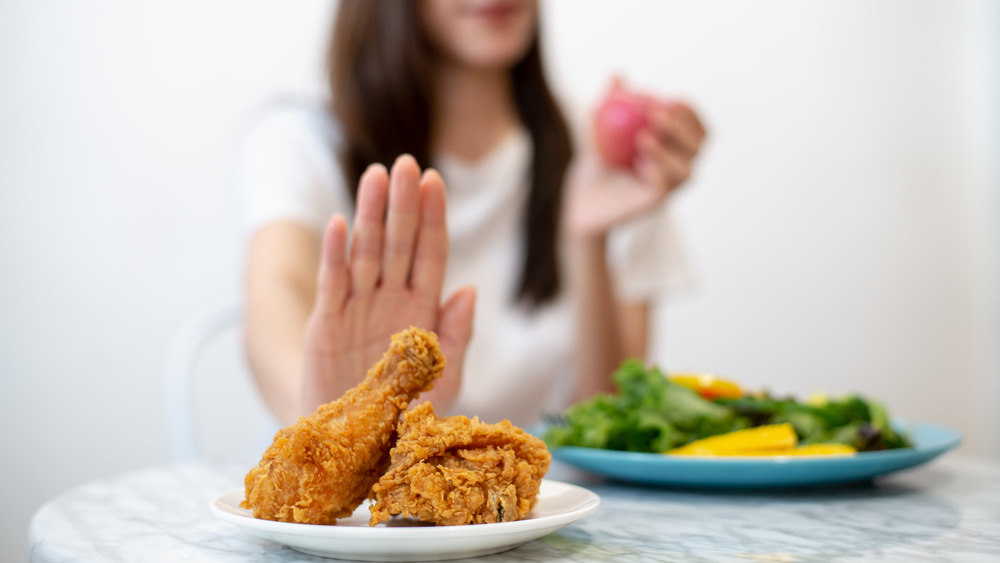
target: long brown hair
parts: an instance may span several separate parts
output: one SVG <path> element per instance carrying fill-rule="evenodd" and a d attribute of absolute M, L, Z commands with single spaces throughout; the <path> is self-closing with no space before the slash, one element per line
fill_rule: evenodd
<path fill-rule="evenodd" d="M 432 164 L 430 140 L 433 121 L 433 50 L 421 27 L 418 2 L 390 0 L 341 0 L 328 50 L 327 73 L 332 100 L 331 109 L 341 128 L 344 142 L 339 155 L 347 184 L 355 198 L 359 176 L 370 163 L 379 162 L 388 166 L 401 153 L 410 153 L 423 165 Z M 568 127 L 545 80 L 537 30 L 533 42 L 524 58 L 511 69 L 512 94 L 521 120 L 532 138 L 531 186 L 524 221 L 524 259 L 517 298 L 535 306 L 548 302 L 558 294 L 560 287 L 558 238 L 563 179 L 572 154 L 572 143 Z"/>

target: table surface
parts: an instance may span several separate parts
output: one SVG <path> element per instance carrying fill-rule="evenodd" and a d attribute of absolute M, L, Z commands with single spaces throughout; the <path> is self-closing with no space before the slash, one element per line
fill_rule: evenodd
<path fill-rule="evenodd" d="M 480 562 L 505 561 L 780 561 L 1000 561 L 1000 463 L 950 456 L 869 483 L 781 491 L 705 492 L 636 487 L 595 480 L 555 462 L 548 477 L 580 483 L 600 495 L 602 503 L 598 512 L 557 532 L 507 552 L 475 559 Z M 30 523 L 31 561 L 335 561 L 306 555 L 279 544 L 260 539 L 212 516 L 207 507 L 216 496 L 241 486 L 246 467 L 199 463 L 147 469 L 84 485 L 64 493 L 40 508 Z"/>

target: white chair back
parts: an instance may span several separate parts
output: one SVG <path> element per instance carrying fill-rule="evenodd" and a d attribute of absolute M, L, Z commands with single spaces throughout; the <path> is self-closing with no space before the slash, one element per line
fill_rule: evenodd
<path fill-rule="evenodd" d="M 198 459 L 237 460 L 244 461 L 260 453 L 278 425 L 267 411 L 259 397 L 243 358 L 240 334 L 243 318 L 242 304 L 236 298 L 211 305 L 195 314 L 178 330 L 169 347 L 165 370 L 164 390 L 171 452 L 174 460 L 180 462 Z"/>

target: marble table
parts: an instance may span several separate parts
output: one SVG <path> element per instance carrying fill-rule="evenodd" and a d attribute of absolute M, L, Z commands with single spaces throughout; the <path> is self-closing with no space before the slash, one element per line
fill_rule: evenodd
<path fill-rule="evenodd" d="M 661 561 L 764 561 L 768 562 L 853 561 L 1000 561 L 1000 463 L 949 456 L 919 468 L 891 475 L 870 483 L 781 491 L 710 492 L 644 488 L 598 481 L 555 463 L 549 477 L 581 483 L 602 497 L 598 512 L 553 534 L 504 553 L 478 558 L 478 562 L 511 561 L 638 562 Z M 287 547 L 258 538 L 212 516 L 207 507 L 212 498 L 240 486 L 246 467 L 196 464 L 152 468 L 85 485 L 58 496 L 37 511 L 30 526 L 31 561 L 59 561 L 336 561 L 302 554 Z"/>

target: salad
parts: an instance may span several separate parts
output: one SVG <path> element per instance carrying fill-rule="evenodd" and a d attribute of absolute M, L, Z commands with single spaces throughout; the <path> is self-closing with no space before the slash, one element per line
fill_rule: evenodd
<path fill-rule="evenodd" d="M 912 447 L 910 440 L 891 426 L 887 411 L 880 403 L 854 394 L 834 399 L 822 397 L 801 401 L 786 397 L 775 397 L 766 392 L 746 393 L 735 383 L 707 376 L 681 375 L 669 377 L 655 367 L 647 367 L 638 360 L 626 360 L 613 375 L 618 394 L 601 394 L 570 407 L 552 421 L 544 438 L 550 447 L 573 446 L 628 451 L 699 455 L 839 455 L 868 451 Z"/>

